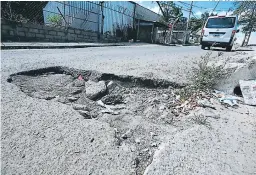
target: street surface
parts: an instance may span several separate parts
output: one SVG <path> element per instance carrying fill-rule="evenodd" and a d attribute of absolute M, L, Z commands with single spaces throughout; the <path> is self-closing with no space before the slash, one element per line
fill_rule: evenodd
<path fill-rule="evenodd" d="M 10 74 L 28 70 L 53 66 L 64 66 L 87 70 L 96 70 L 102 72 L 123 75 L 144 76 L 142 77 L 165 79 L 179 83 L 187 83 L 187 77 L 190 73 L 192 65 L 208 52 L 205 50 L 201 50 L 199 46 L 184 47 L 180 46 L 172 47 L 147 44 L 142 44 L 138 46 L 126 46 L 95 48 L 73 49 L 6 50 L 1 50 L 1 71 L 2 135 L 2 174 L 91 174 L 122 175 L 134 174 L 134 160 L 136 156 L 125 145 L 117 148 L 114 144 L 114 129 L 107 123 L 100 120 L 89 119 L 85 120 L 69 106 L 60 103 L 29 97 L 13 84 L 6 81 Z M 216 120 L 211 118 L 212 129 L 208 129 L 202 125 L 190 125 L 181 129 L 171 125 L 163 125 L 159 126 L 146 120 L 141 117 L 131 116 L 131 120 L 137 125 L 145 129 L 145 134 L 149 135 L 152 129 L 161 131 L 157 137 L 160 141 L 151 164 L 146 170 L 144 174 L 202 174 L 248 175 L 256 173 L 256 132 L 255 107 L 241 105 L 241 108 L 228 110 L 216 103 L 220 118 Z M 256 53 L 248 48 L 236 52 L 247 53 L 247 57 Z M 223 57 L 232 57 L 237 53 L 223 51 Z M 212 51 L 212 56 L 217 56 L 220 50 Z"/>
<path fill-rule="evenodd" d="M 148 44 L 142 45 L 140 46 L 128 46 L 96 48 L 72 49 L 47 49 L 40 50 L 35 49 L 33 50 L 6 50 L 2 51 L 2 71 L 12 73 L 29 69 L 34 69 L 49 66 L 65 66 L 82 69 L 96 70 L 102 72 L 109 73 L 113 73 L 121 75 L 147 76 L 151 76 L 155 78 L 160 78 L 183 83 L 187 76 L 186 72 L 190 71 L 191 65 L 193 62 L 199 60 L 201 56 L 206 54 L 207 50 L 201 50 L 199 46 L 184 47 L 180 46 L 174 47 L 163 46 Z M 219 53 L 215 50 L 211 56 L 215 56 Z M 234 55 L 234 52 L 231 53 L 225 52 L 225 55 Z"/>

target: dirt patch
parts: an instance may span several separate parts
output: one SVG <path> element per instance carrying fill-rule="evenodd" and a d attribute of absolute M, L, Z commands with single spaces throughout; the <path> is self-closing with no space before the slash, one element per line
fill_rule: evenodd
<path fill-rule="evenodd" d="M 65 67 L 51 67 L 47 68 L 16 73 L 10 76 L 7 81 L 12 83 L 20 87 L 21 91 L 31 97 L 59 102 L 70 106 L 86 119 L 90 119 L 95 118 L 101 121 L 107 122 L 115 131 L 116 146 L 124 150 L 129 149 L 136 157 L 132 165 L 136 170 L 137 174 L 142 174 L 146 168 L 152 161 L 152 157 L 159 144 L 159 140 L 155 137 L 158 133 L 146 133 L 147 130 L 143 124 L 142 119 L 154 124 L 159 124 L 168 125 L 172 124 L 174 116 L 169 108 L 171 107 L 169 102 L 176 98 L 170 93 L 173 88 L 180 88 L 184 86 L 169 81 L 156 79 L 149 79 L 140 77 L 126 76 L 122 76 L 111 74 L 106 74 L 95 71 L 74 69 Z"/>

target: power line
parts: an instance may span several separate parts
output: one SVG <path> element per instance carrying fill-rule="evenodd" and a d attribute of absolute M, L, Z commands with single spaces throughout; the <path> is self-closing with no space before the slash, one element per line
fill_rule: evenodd
<path fill-rule="evenodd" d="M 197 6 L 195 5 L 192 6 L 197 8 L 209 10 L 209 8 Z M 184 5 L 186 5 L 186 7 L 190 7 L 188 6 L 191 5 L 185 2 L 179 1 L 178 2 Z M 228 10 L 231 8 L 227 9 L 222 9 L 216 10 L 215 8 L 215 11 L 223 11 Z"/>
<path fill-rule="evenodd" d="M 216 5 L 212 11 L 211 13 L 213 13 L 218 5 L 220 1 L 218 1 Z"/>
<path fill-rule="evenodd" d="M 181 2 L 182 1 L 177 1 L 180 3 L 184 5 L 186 5 L 186 7 L 190 7 L 189 4 Z M 194 6 L 193 4 L 192 6 Z"/>
<path fill-rule="evenodd" d="M 191 12 L 193 16 L 193 17 L 197 18 L 199 17 L 196 17 L 196 16 L 193 11 L 193 9 Z M 181 9 L 187 12 L 190 12 L 189 9 Z M 176 4 L 176 6 L 183 8 L 182 6 Z"/>
<path fill-rule="evenodd" d="M 183 10 L 189 12 L 190 12 L 189 9 L 183 9 L 185 7 L 175 4 L 176 6 L 182 8 L 182 11 Z"/>
<path fill-rule="evenodd" d="M 193 7 L 200 8 L 200 9 L 204 9 L 208 10 L 210 8 L 195 6 L 197 5 L 193 5 Z M 178 2 L 187 6 L 188 8 L 189 4 L 181 1 L 180 1 L 178 1 Z"/>

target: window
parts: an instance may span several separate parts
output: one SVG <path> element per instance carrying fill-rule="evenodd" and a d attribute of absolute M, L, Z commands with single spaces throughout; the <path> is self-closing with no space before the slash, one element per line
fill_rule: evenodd
<path fill-rule="evenodd" d="M 207 24 L 206 23 L 206 28 L 232 28 L 234 27 L 236 18 L 234 17 L 220 17 L 218 18 L 209 18 Z"/>

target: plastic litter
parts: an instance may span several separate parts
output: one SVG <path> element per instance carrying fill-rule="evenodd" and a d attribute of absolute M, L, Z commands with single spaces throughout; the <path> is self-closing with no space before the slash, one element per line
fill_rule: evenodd
<path fill-rule="evenodd" d="M 244 81 L 246 80 L 240 80 L 239 82 L 241 91 L 244 99 L 245 104 L 252 105 L 256 105 L 256 80 L 250 80 Z"/>
<path fill-rule="evenodd" d="M 237 101 L 243 101 L 241 97 L 238 97 L 230 95 L 226 95 L 225 93 L 221 91 L 215 90 L 215 93 L 212 95 L 215 95 L 221 103 L 228 104 L 230 106 L 236 106 L 238 105 Z"/>

